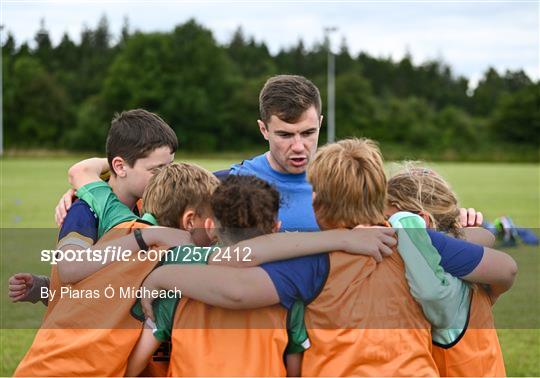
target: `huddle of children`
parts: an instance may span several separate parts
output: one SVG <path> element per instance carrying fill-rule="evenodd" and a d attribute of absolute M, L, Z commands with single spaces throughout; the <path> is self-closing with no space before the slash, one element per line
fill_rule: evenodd
<path fill-rule="evenodd" d="M 505 376 L 504 364 L 490 308 L 499 295 L 510 288 L 516 268 L 511 257 L 489 248 L 490 239 L 483 233 L 473 235 L 460 227 L 458 201 L 448 184 L 435 172 L 426 168 L 408 167 L 387 181 L 378 145 L 367 139 L 347 139 L 321 147 L 308 167 L 307 176 L 313 190 L 313 207 L 320 232 L 279 233 L 280 193 L 263 179 L 247 175 L 229 175 L 220 182 L 213 173 L 190 163 L 171 163 L 177 145 L 156 140 L 138 154 L 126 156 L 127 152 L 109 146 L 125 145 L 132 132 L 123 139 L 109 133 L 107 161 L 92 159 L 76 164 L 70 171 L 70 180 L 82 205 L 91 208 L 97 220 L 95 235 L 61 231 L 61 241 L 85 250 L 85 239 L 96 249 L 113 246 L 131 250 L 159 251 L 160 261 L 135 257 L 124 261 L 61 263 L 52 270 L 50 282 L 39 283 L 54 289 L 69 283 L 73 290 L 119 291 L 126 286 L 148 290 L 180 289 L 183 297 L 159 298 L 58 298 L 49 301 L 47 313 L 32 345 L 14 373 L 18 376 L 278 376 Z M 459 266 L 452 266 L 466 249 L 482 268 L 461 274 Z M 17 274 L 9 280 L 13 299 L 27 295 L 31 285 Z M 471 249 L 469 245 L 428 229 L 436 229 L 488 245 Z M 101 172 L 109 166 L 113 173 L 109 185 L 100 179 Z M 141 144 L 161 133 L 157 131 L 135 136 Z M 237 251 L 232 260 L 218 257 L 224 250 Z M 137 196 L 143 198 L 139 214 L 132 209 Z M 511 272 L 511 278 L 501 278 L 502 271 Z M 163 348 L 168 348 L 168 358 L 161 358 Z M 208 247 L 203 255 L 199 247 Z"/>

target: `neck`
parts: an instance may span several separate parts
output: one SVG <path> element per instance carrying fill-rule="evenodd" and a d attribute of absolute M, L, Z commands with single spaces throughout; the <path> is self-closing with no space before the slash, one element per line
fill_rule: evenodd
<path fill-rule="evenodd" d="M 218 232 L 217 235 L 217 242 L 218 244 L 227 246 L 229 245 L 233 245 L 237 243 L 242 240 L 236 240 L 236 238 L 230 237 L 221 232 Z"/>
<path fill-rule="evenodd" d="M 127 189 L 128 188 L 124 188 L 120 180 L 115 175 L 111 175 L 109 180 L 109 184 L 114 192 L 121 202 L 127 206 L 131 209 L 134 207 L 138 199 L 131 195 Z"/>
<path fill-rule="evenodd" d="M 269 150 L 265 155 L 268 162 L 273 170 L 274 170 L 281 173 L 285 173 L 277 163 L 276 163 L 271 154 Z"/>
<path fill-rule="evenodd" d="M 265 155 L 268 162 L 269 162 L 270 166 L 274 171 L 284 174 L 291 174 L 282 168 L 276 161 L 273 157 L 270 151 L 268 151 Z"/>

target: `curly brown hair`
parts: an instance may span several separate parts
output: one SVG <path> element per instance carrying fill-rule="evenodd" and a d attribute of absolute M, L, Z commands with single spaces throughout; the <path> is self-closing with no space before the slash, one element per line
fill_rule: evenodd
<path fill-rule="evenodd" d="M 213 194 L 211 200 L 211 207 L 215 218 L 219 223 L 218 235 L 222 241 L 235 242 L 271 233 L 276 223 L 280 200 L 278 191 L 269 183 L 254 176 L 230 175 L 220 184 Z"/>

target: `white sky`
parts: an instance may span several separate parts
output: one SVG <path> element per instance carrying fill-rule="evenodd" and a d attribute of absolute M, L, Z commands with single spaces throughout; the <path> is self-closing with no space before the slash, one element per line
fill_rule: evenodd
<path fill-rule="evenodd" d="M 536 81 L 540 76 L 540 34 L 539 1 L 490 2 L 456 1 L 422 2 L 295 1 L 125 1 L 19 1 L 1 0 L 1 24 L 5 26 L 2 37 L 9 31 L 13 33 L 18 44 L 24 41 L 32 41 L 42 17 L 54 43 L 58 43 L 65 31 L 77 42 L 84 24 L 93 28 L 104 13 L 108 18 L 111 30 L 118 37 L 125 15 L 129 18 L 131 30 L 152 31 L 170 31 L 176 25 L 193 18 L 212 31 L 219 43 L 227 43 L 237 27 L 242 26 L 245 34 L 266 43 L 273 54 L 281 48 L 296 44 L 300 38 L 309 46 L 322 40 L 324 26 L 335 26 L 339 29 L 332 37 L 334 49 L 339 46 L 341 39 L 345 37 L 351 53 L 366 52 L 374 56 L 390 56 L 398 60 L 408 50 L 417 64 L 429 59 L 441 58 L 452 67 L 453 72 L 470 78 L 473 86 L 490 65 L 500 72 L 509 69 L 523 69 Z"/>

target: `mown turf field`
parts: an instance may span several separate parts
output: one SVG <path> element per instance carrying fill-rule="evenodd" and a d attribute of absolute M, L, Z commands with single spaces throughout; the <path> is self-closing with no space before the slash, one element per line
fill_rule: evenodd
<path fill-rule="evenodd" d="M 59 197 L 67 188 L 66 170 L 78 158 L 47 158 L 39 159 L 13 158 L 1 160 L 1 224 L 0 311 L 1 317 L 0 353 L 0 376 L 10 375 L 31 343 L 35 332 L 34 327 L 42 316 L 45 308 L 40 304 L 11 304 L 7 298 L 7 279 L 12 273 L 26 271 L 47 274 L 49 267 L 36 258 L 38 249 L 54 247 L 54 229 L 53 210 Z M 452 183 L 464 207 L 471 206 L 483 211 L 487 220 L 502 215 L 511 215 L 517 225 L 533 228 L 538 235 L 540 226 L 540 166 L 536 164 L 488 164 L 441 163 L 433 165 Z M 494 308 L 508 375 L 513 376 L 540 376 L 540 248 L 521 246 L 507 250 L 518 262 L 519 269 L 518 278 L 512 291 L 501 298 Z M 191 159 L 197 163 L 212 170 L 228 167 L 234 160 Z M 389 166 L 391 172 L 395 167 Z"/>

